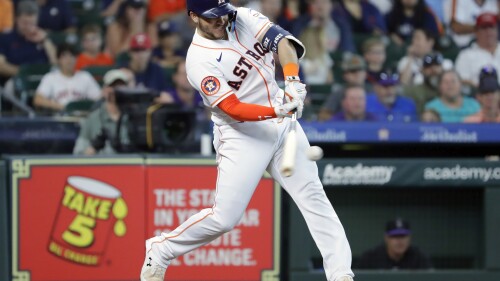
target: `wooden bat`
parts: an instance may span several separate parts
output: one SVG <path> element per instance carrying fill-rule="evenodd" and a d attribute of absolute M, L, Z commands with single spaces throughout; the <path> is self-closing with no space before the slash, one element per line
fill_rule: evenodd
<path fill-rule="evenodd" d="M 286 138 L 285 143 L 283 150 L 283 154 L 281 166 L 281 173 L 286 177 L 293 175 L 294 171 L 297 145 L 296 132 L 297 113 L 295 111 L 291 117 L 291 121 L 289 131 Z"/>

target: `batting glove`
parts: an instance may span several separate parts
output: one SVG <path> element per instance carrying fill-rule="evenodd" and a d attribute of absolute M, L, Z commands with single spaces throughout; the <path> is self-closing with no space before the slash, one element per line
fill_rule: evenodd
<path fill-rule="evenodd" d="M 294 111 L 298 112 L 297 113 L 297 118 L 301 118 L 303 109 L 303 104 L 304 103 L 299 100 L 294 100 L 292 101 L 276 107 L 274 107 L 275 112 L 278 118 L 279 117 L 291 117 Z"/>
<path fill-rule="evenodd" d="M 285 96 L 288 103 L 292 100 L 301 100 L 303 103 L 304 101 L 307 93 L 306 89 L 306 85 L 300 82 L 299 78 L 296 76 L 286 76 L 285 79 Z"/>

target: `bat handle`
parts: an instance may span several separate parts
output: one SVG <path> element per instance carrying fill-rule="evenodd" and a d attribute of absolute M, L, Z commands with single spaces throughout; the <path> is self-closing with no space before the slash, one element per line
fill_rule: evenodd
<path fill-rule="evenodd" d="M 290 130 L 295 130 L 296 126 L 297 116 L 297 112 L 293 112 L 292 116 L 291 117 Z"/>

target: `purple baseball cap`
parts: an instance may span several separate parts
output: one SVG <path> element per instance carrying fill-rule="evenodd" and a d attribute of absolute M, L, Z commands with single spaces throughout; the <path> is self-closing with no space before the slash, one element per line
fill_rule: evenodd
<path fill-rule="evenodd" d="M 399 83 L 399 74 L 390 70 L 384 70 L 377 74 L 377 84 L 379 84 L 383 86 L 391 86 L 398 85 Z"/>
<path fill-rule="evenodd" d="M 392 220 L 387 222 L 386 227 L 386 235 L 391 236 L 406 236 L 411 234 L 410 226 L 408 222 L 400 218 L 396 218 L 398 219 Z"/>

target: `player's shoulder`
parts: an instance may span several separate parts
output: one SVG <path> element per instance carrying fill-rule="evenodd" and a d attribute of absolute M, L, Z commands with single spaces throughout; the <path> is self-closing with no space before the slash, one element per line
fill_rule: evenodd
<path fill-rule="evenodd" d="M 244 7 L 238 7 L 237 10 L 236 19 L 237 23 L 239 21 L 247 22 L 245 21 L 250 21 L 253 19 L 261 18 L 265 17 L 263 14 L 256 10 L 250 8 Z"/>

